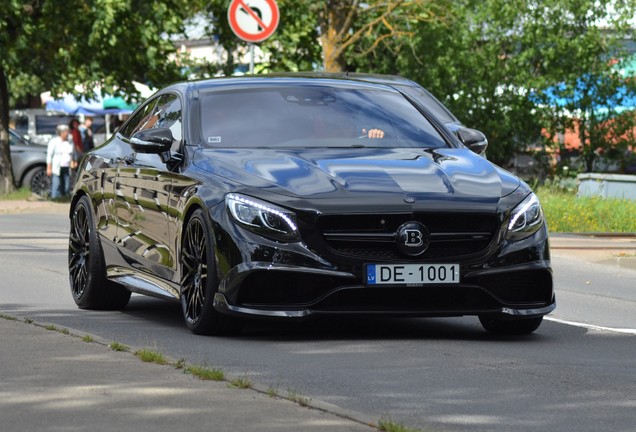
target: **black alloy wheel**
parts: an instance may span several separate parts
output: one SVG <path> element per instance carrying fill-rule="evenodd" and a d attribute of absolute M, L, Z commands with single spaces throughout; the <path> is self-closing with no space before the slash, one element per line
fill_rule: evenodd
<path fill-rule="evenodd" d="M 188 328 L 195 334 L 215 335 L 232 333 L 241 329 L 238 321 L 230 317 L 222 315 L 214 309 L 213 302 L 218 285 L 214 257 L 214 250 L 210 225 L 202 209 L 197 209 L 188 221 L 184 231 L 181 253 L 181 303 L 185 321 Z"/>
<path fill-rule="evenodd" d="M 27 173 L 24 178 L 23 185 L 28 186 L 33 193 L 43 198 L 49 197 L 50 193 L 50 178 L 47 176 L 45 167 L 38 167 L 34 168 Z"/>
<path fill-rule="evenodd" d="M 94 225 L 91 202 L 88 197 L 82 196 L 76 204 L 71 215 L 71 225 L 69 239 L 68 261 L 71 292 L 74 300 L 81 309 L 122 309 L 128 303 L 131 293 L 121 286 L 111 282 L 106 279 L 105 267 L 103 253 Z"/>

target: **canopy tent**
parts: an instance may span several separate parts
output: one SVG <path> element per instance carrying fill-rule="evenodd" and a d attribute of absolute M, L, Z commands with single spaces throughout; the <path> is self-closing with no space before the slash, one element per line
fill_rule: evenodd
<path fill-rule="evenodd" d="M 60 98 L 53 98 L 50 92 L 41 93 L 41 99 L 47 110 L 54 111 L 59 111 L 74 115 L 82 114 L 85 115 L 128 114 L 132 113 L 139 104 L 129 104 L 121 96 L 98 95 L 90 99 L 83 97 L 79 100 L 71 94 L 66 93 Z M 133 81 L 133 85 L 142 99 L 147 98 L 155 92 L 147 86 L 141 83 Z M 74 89 L 81 93 L 82 91 L 82 86 L 78 86 Z"/>
<path fill-rule="evenodd" d="M 79 100 L 70 94 L 66 94 L 62 99 L 51 99 L 45 102 L 46 109 L 52 111 L 59 111 L 74 115 L 80 114 L 87 115 L 122 114 L 130 114 L 136 107 L 136 105 L 128 104 L 121 98 L 110 97 L 102 98 L 98 96 L 89 100 L 83 97 Z"/>

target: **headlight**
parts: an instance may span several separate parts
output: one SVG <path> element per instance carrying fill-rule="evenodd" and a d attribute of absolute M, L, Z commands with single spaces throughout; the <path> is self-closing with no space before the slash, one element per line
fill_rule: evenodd
<path fill-rule="evenodd" d="M 538 231 L 544 221 L 542 209 L 538 199 L 534 193 L 532 193 L 512 210 L 507 228 L 506 237 L 509 240 L 520 240 L 528 237 Z"/>
<path fill-rule="evenodd" d="M 230 214 L 236 222 L 247 229 L 265 237 L 282 242 L 292 242 L 299 241 L 300 237 L 296 223 L 296 217 L 294 213 L 271 204 L 251 197 L 235 194 L 228 194 L 225 201 Z"/>

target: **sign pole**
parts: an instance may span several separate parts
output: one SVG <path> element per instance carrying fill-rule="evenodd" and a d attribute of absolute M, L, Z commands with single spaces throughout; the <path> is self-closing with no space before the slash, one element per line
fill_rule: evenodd
<path fill-rule="evenodd" d="M 241 39 L 249 43 L 250 58 L 249 73 L 254 75 L 255 51 L 254 44 L 265 40 L 273 34 L 277 27 L 279 22 L 280 14 L 276 0 L 232 0 L 228 9 L 228 21 L 233 32 Z"/>
<path fill-rule="evenodd" d="M 250 63 L 249 70 L 250 74 L 254 74 L 255 53 L 255 51 L 254 44 L 252 43 L 249 44 L 250 50 Z"/>

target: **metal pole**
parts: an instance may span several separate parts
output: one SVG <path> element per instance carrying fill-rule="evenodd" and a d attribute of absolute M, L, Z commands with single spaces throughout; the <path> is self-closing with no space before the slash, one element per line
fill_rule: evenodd
<path fill-rule="evenodd" d="M 249 70 L 250 74 L 254 74 L 254 60 L 255 55 L 254 48 L 254 44 L 251 43 L 250 46 L 250 66 Z"/>

